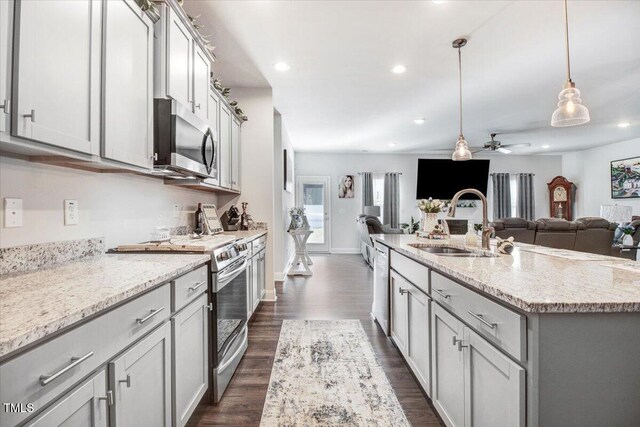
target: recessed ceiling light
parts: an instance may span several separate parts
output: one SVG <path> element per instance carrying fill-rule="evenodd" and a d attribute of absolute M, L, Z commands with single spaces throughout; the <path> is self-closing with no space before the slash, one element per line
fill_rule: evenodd
<path fill-rule="evenodd" d="M 543 147 L 541 148 L 545 149 L 549 149 L 550 147 L 550 145 L 546 144 L 541 146 Z"/>
<path fill-rule="evenodd" d="M 389 147 L 395 147 L 396 145 L 396 143 L 389 143 L 389 145 L 388 143 Z"/>
<path fill-rule="evenodd" d="M 407 69 L 406 66 L 400 64 L 395 66 L 390 70 L 394 73 L 397 74 L 401 74 L 405 72 L 406 72 Z"/>
<path fill-rule="evenodd" d="M 423 118 L 418 118 L 413 120 L 415 124 L 421 124 L 425 123 L 425 119 Z"/>
<path fill-rule="evenodd" d="M 445 0 L 432 0 L 432 3 L 437 4 L 441 4 L 445 3 Z"/>
<path fill-rule="evenodd" d="M 275 64 L 274 63 L 274 68 L 278 71 L 287 71 L 291 68 L 290 67 L 287 63 L 283 62 L 279 62 Z"/>
<path fill-rule="evenodd" d="M 630 123 L 628 122 L 620 122 L 622 123 L 618 123 L 618 127 L 623 128 L 629 127 L 630 125 Z"/>

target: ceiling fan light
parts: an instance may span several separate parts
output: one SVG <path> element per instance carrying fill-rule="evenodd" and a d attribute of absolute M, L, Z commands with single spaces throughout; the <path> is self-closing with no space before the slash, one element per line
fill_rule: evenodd
<path fill-rule="evenodd" d="M 503 147 L 498 147 L 496 150 L 504 154 L 510 154 L 512 151 Z"/>
<path fill-rule="evenodd" d="M 558 107 L 553 113 L 551 121 L 551 126 L 556 127 L 564 127 L 580 125 L 590 121 L 590 116 L 587 107 L 583 105 L 580 95 L 580 91 L 576 88 L 574 82 L 568 82 L 558 96 L 559 101 L 557 105 Z"/>
<path fill-rule="evenodd" d="M 466 161 L 472 159 L 472 154 L 469 148 L 466 140 L 465 140 L 463 135 L 460 135 L 456 144 L 456 147 L 452 155 L 452 161 Z"/>

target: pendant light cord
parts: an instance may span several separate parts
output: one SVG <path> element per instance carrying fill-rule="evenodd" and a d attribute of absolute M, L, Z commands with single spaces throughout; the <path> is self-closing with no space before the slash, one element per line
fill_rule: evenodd
<path fill-rule="evenodd" d="M 458 47 L 459 65 L 459 115 L 460 121 L 459 125 L 460 129 L 460 136 L 464 135 L 463 134 L 462 127 L 463 120 L 462 119 L 462 91 L 461 60 L 461 49 L 462 48 Z"/>
<path fill-rule="evenodd" d="M 568 1 L 564 0 L 564 8 L 565 26 L 566 48 L 567 70 L 567 77 L 569 82 L 571 82 L 570 65 L 570 58 L 569 41 L 569 37 L 568 14 Z"/>

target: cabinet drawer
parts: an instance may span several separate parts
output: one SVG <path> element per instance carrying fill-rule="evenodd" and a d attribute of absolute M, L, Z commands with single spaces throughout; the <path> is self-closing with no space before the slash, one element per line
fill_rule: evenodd
<path fill-rule="evenodd" d="M 434 300 L 454 313 L 472 327 L 482 336 L 520 361 L 526 360 L 526 317 L 515 312 L 437 273 L 432 271 L 431 278 L 431 294 Z"/>
<path fill-rule="evenodd" d="M 268 236 L 264 235 L 259 238 L 252 241 L 252 254 L 256 254 L 266 246 L 266 239 L 267 237 Z"/>
<path fill-rule="evenodd" d="M 426 267 L 409 258 L 394 251 L 391 251 L 390 260 L 390 267 L 407 279 L 414 285 L 426 293 L 429 293 L 429 269 Z"/>
<path fill-rule="evenodd" d="M 207 290 L 209 277 L 208 276 L 208 269 L 207 264 L 198 268 L 175 279 L 173 283 L 173 304 L 172 311 L 177 311 L 188 304 L 188 303 Z"/>
<path fill-rule="evenodd" d="M 11 360 L 0 366 L 0 402 L 33 403 L 34 411 L 38 411 L 52 400 L 128 346 L 168 318 L 170 313 L 170 287 L 167 283 L 133 300 L 55 338 Z M 24 420 L 29 414 L 25 413 L 8 413 L 0 410 L 0 426 L 12 426 Z M 58 374 L 55 378 L 46 379 L 41 376 L 53 376 Z"/>

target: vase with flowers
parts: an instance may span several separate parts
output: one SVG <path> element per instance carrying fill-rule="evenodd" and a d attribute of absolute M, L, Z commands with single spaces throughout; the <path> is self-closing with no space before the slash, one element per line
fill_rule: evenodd
<path fill-rule="evenodd" d="M 623 234 L 622 243 L 623 246 L 633 246 L 633 236 L 632 236 L 635 231 L 635 228 L 629 224 L 623 226 L 619 227 Z"/>
<path fill-rule="evenodd" d="M 421 231 L 428 233 L 432 233 L 438 224 L 438 213 L 442 212 L 446 205 L 442 200 L 429 198 L 429 200 L 423 199 L 418 202 L 418 208 L 420 209 L 422 218 L 421 219 Z"/>

